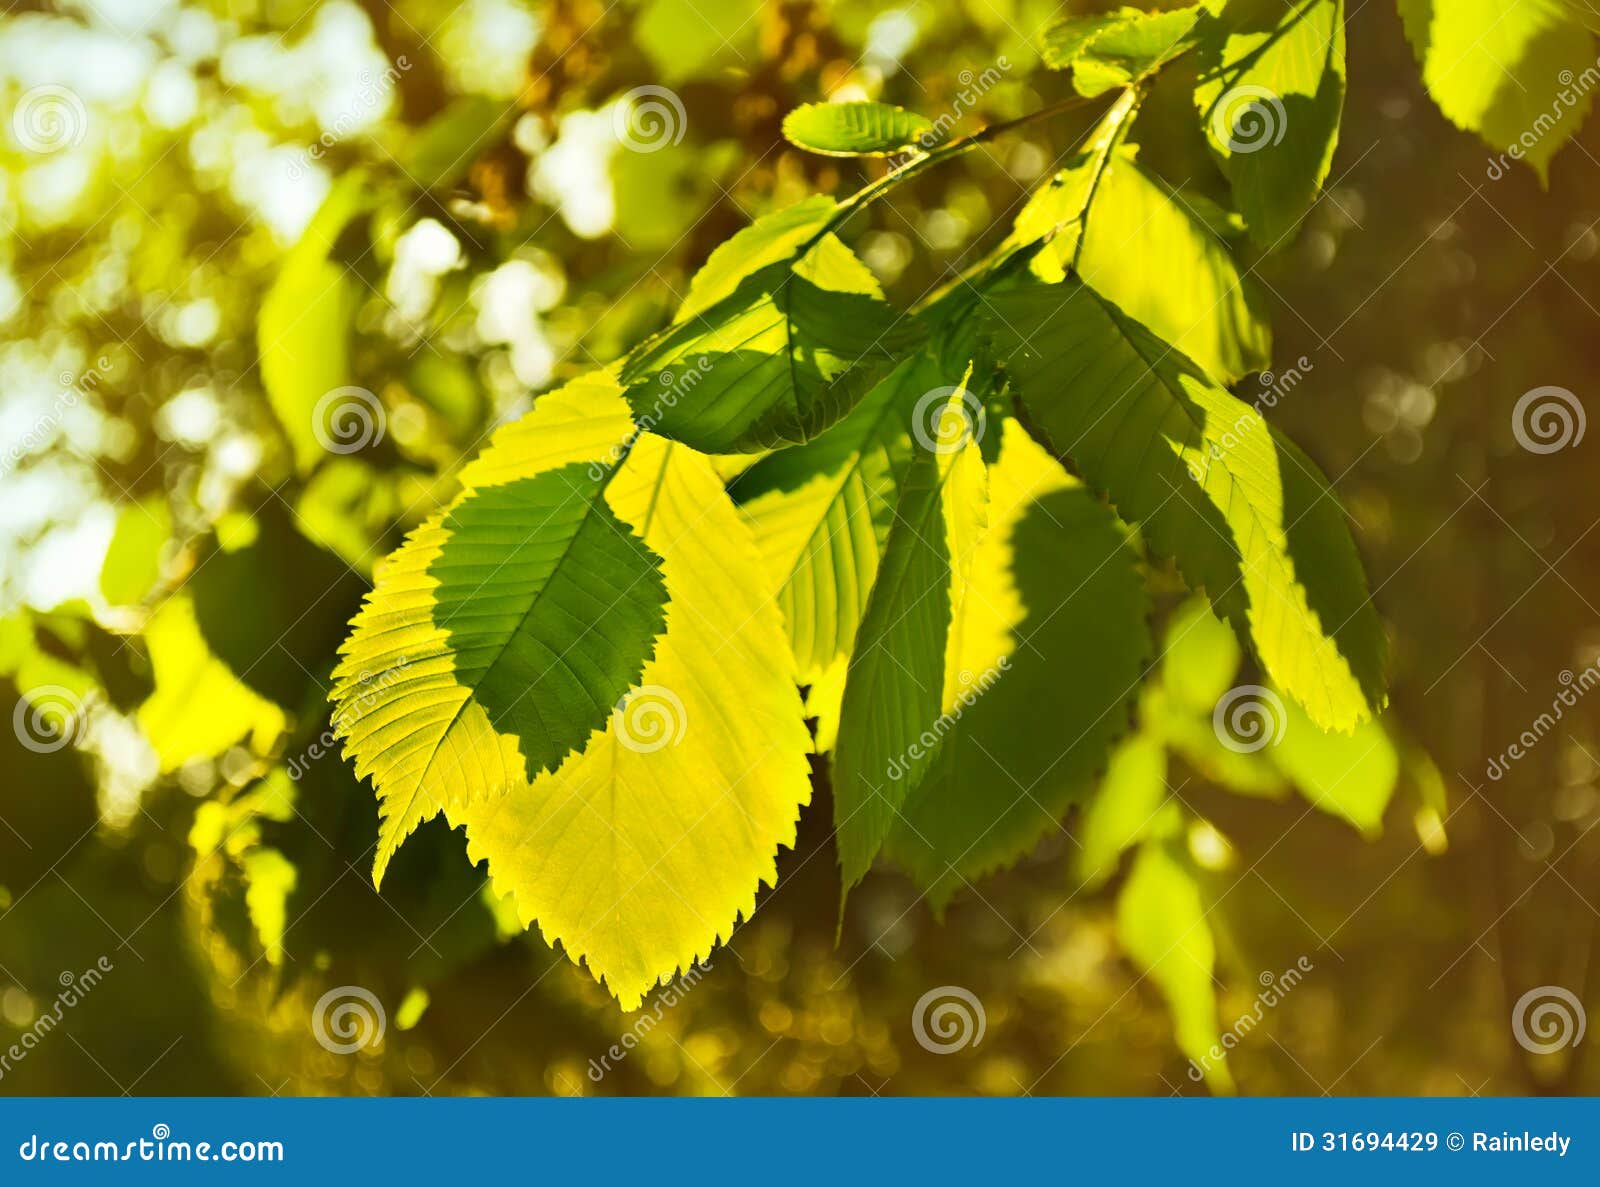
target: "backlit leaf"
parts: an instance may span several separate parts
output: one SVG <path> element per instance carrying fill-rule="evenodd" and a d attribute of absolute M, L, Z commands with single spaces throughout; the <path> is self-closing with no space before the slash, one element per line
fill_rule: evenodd
<path fill-rule="evenodd" d="M 1317 728 L 1296 706 L 1287 703 L 1281 739 L 1266 751 L 1273 763 L 1282 770 L 1315 808 L 1345 820 L 1370 837 L 1380 834 L 1383 818 L 1398 782 L 1401 764 L 1398 751 L 1380 720 L 1364 722 L 1351 734 L 1328 733 Z"/>
<path fill-rule="evenodd" d="M 1551 0 L 1398 0 L 1406 32 L 1422 68 L 1424 84 L 1444 115 L 1460 128 L 1478 133 L 1488 145 L 1527 162 L 1544 181 L 1552 158 L 1581 125 L 1590 110 L 1597 79 L 1595 24 L 1586 24 L 1575 3 L 1564 6 Z"/>
<path fill-rule="evenodd" d="M 350 325 L 362 288 L 343 263 L 333 257 L 334 246 L 347 224 L 373 203 L 368 180 L 363 172 L 355 169 L 339 179 L 283 263 L 278 276 L 262 301 L 257 330 L 261 375 L 270 403 L 289 439 L 296 468 L 305 474 L 327 455 L 328 426 L 319 421 L 326 416 L 325 397 L 350 383 L 349 342 Z"/>
<path fill-rule="evenodd" d="M 1195 597 L 1173 614 L 1163 641 L 1161 677 L 1163 685 L 1177 706 L 1200 715 L 1210 715 L 1217 702 L 1234 684 L 1241 658 L 1237 636 L 1213 615 L 1203 599 Z"/>
<path fill-rule="evenodd" d="M 825 239 L 796 261 L 779 260 L 745 276 L 729 295 L 645 342 L 625 363 L 620 376 L 641 427 L 707 452 L 749 452 L 806 442 L 846 415 L 895 358 L 913 343 L 920 328 L 877 297 L 869 275 L 843 246 Z M 732 260 L 729 271 L 743 271 Z M 723 283 L 707 282 L 715 292 Z"/>
<path fill-rule="evenodd" d="M 791 143 L 810 152 L 834 156 L 882 156 L 916 143 L 934 134 L 934 125 L 924 117 L 897 107 L 875 102 L 851 102 L 807 104 L 789 111 L 783 122 L 783 133 Z"/>
<path fill-rule="evenodd" d="M 848 653 L 879 566 L 904 470 L 912 454 L 911 417 L 917 400 L 941 387 L 942 373 L 936 361 L 920 355 L 895 367 L 845 420 L 804 446 L 777 452 L 744 472 L 729 488 L 753 530 L 767 568 L 777 582 L 778 598 L 793 642 L 802 682 L 812 683 L 841 656 Z"/>
<path fill-rule="evenodd" d="M 1124 518 L 1141 525 L 1152 548 L 1176 560 L 1186 577 L 1250 639 L 1265 671 L 1324 728 L 1349 730 L 1384 706 L 1385 641 L 1341 507 L 1315 466 L 1254 410 L 1217 387 L 1196 366 L 1085 286 L 1070 277 L 1059 285 L 1028 285 L 989 297 L 991 334 L 1033 422 L 1056 453 L 1112 500 Z"/>
<path fill-rule="evenodd" d="M 337 728 L 359 777 L 372 776 L 383 816 L 373 878 L 380 882 L 390 855 L 412 830 L 445 807 L 516 789 L 585 744 L 640 674 L 663 623 L 664 590 L 656 558 L 604 498 L 614 458 L 634 427 L 612 381 L 602 373 L 542 397 L 530 415 L 498 432 L 490 446 L 462 475 L 464 494 L 421 527 L 386 561 L 344 647 L 332 694 Z"/>
<path fill-rule="evenodd" d="M 162 772 L 172 772 L 193 759 L 215 757 L 246 737 L 257 752 L 265 751 L 288 724 L 284 712 L 240 681 L 225 663 L 211 653 L 197 623 L 193 604 L 185 594 L 168 599 L 147 625 L 144 634 L 155 677 L 155 690 L 138 710 L 137 721 L 156 752 Z"/>
<path fill-rule="evenodd" d="M 107 602 L 114 606 L 137 605 L 151 591 L 160 576 L 162 553 L 171 538 L 171 516 L 166 499 L 148 499 L 122 507 L 101 569 L 100 589 Z"/>
<path fill-rule="evenodd" d="M 766 215 L 740 230 L 717 247 L 691 279 L 688 292 L 675 317 L 675 321 L 682 321 L 701 313 L 733 293 L 746 277 L 766 266 L 792 259 L 801 248 L 820 233 L 837 211 L 837 201 L 825 195 L 816 195 Z M 872 288 L 846 291 L 862 291 L 878 295 Z"/>
<path fill-rule="evenodd" d="M 1020 244 L 1051 235 L 1030 265 L 1041 278 L 1055 283 L 1076 261 L 1077 274 L 1097 292 L 1195 360 L 1225 386 L 1270 365 L 1271 333 L 1260 286 L 1241 274 L 1227 246 L 1185 200 L 1143 169 L 1127 149 L 1109 158 L 1094 193 L 1085 231 L 1074 225 L 1089 197 L 1095 164 L 1092 154 L 1084 154 L 1034 194 L 1018 217 L 1012 242 Z M 1130 255 L 1159 261 L 1159 267 L 1132 266 Z"/>
<path fill-rule="evenodd" d="M 1122 742 L 1113 753 L 1103 781 L 1084 812 L 1078 834 L 1079 850 L 1075 861 L 1079 876 L 1090 888 L 1101 886 L 1115 871 L 1122 854 L 1149 835 L 1165 835 L 1182 814 L 1176 799 L 1169 799 L 1165 748 L 1159 738 L 1146 734 L 1138 734 Z"/>
<path fill-rule="evenodd" d="M 794 842 L 797 813 L 810 797 L 807 738 L 789 645 L 753 542 L 707 460 L 684 447 L 642 438 L 607 493 L 618 515 L 637 526 L 647 546 L 660 556 L 669 599 L 666 630 L 634 691 L 583 753 L 503 797 L 449 810 L 452 822 L 466 825 L 471 858 L 486 861 L 496 890 L 514 895 L 518 914 L 606 983 L 626 1010 L 636 1008 L 651 985 L 702 958 L 753 910 L 759 885 L 775 883 L 775 851 Z"/>
<path fill-rule="evenodd" d="M 988 515 L 951 628 L 941 716 L 925 723 L 918 744 L 936 754 L 920 781 L 914 778 L 884 851 L 926 891 L 937 912 L 964 884 L 1016 862 L 1044 837 L 1060 832 L 1067 808 L 1086 797 L 1106 765 L 1111 745 L 1127 730 L 1134 698 L 1150 649 L 1147 599 L 1135 555 L 1113 514 L 1028 437 L 1016 420 L 1006 421 L 998 459 L 988 470 Z"/>
<path fill-rule="evenodd" d="M 1118 86 L 1125 86 L 1185 50 L 1199 13 L 1198 5 L 1169 12 L 1148 12 L 1126 7 L 1108 13 L 1071 15 L 1048 29 L 1042 37 L 1042 52 L 1046 65 L 1057 70 L 1072 68 L 1074 85 L 1081 95 L 1094 96 Z"/>
<path fill-rule="evenodd" d="M 1117 901 L 1117 936 L 1127 954 L 1160 989 L 1172 1013 L 1176 1043 L 1183 1053 L 1207 1071 L 1207 1079 L 1217 1091 L 1231 1091 L 1232 1083 L 1224 1061 L 1207 1059 L 1207 1053 L 1219 1039 L 1217 996 L 1212 982 L 1217 951 L 1199 889 L 1189 868 L 1168 843 L 1157 841 L 1144 844 Z"/>
<path fill-rule="evenodd" d="M 945 712 L 948 649 L 960 646 L 952 627 L 958 618 L 985 517 L 985 476 L 967 384 L 969 376 L 950 388 L 925 412 L 935 429 L 920 440 L 905 475 L 878 575 L 861 618 L 843 697 L 833 781 L 839 858 L 847 891 L 864 876 L 892 828 L 898 811 L 934 756 L 919 739 Z"/>
<path fill-rule="evenodd" d="M 1212 151 L 1231 183 L 1236 202 L 1254 239 L 1269 250 L 1278 247 L 1297 228 L 1328 175 L 1337 141 L 1345 86 L 1344 0 L 1229 0 L 1217 18 L 1203 21 L 1198 30 L 1200 79 L 1194 95 Z"/>

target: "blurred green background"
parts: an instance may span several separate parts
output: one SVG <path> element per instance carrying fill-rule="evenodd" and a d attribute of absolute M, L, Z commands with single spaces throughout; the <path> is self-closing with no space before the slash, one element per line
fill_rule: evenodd
<path fill-rule="evenodd" d="M 883 165 L 804 156 L 781 141 L 782 114 L 821 97 L 880 98 L 936 115 L 977 88 L 964 130 L 1019 115 L 1070 93 L 1031 48 L 1045 21 L 1096 5 L 963 0 L 750 3 L 744 0 L 81 1 L 9 4 L 0 43 L 0 661 L 17 729 L 0 732 L 0 1048 L 31 1032 L 38 1044 L 0 1068 L 0 1093 L 538 1093 L 1202 1093 L 1174 1042 L 1168 1008 L 1116 943 L 1114 889 L 1082 886 L 1065 834 L 934 918 L 906 881 L 879 872 L 857 892 L 836 946 L 837 881 L 823 787 L 753 919 L 662 1007 L 627 1017 L 587 974 L 514 925 L 437 820 L 401 853 L 380 898 L 367 877 L 377 812 L 322 735 L 327 669 L 374 562 L 452 493 L 451 471 L 539 392 L 616 357 L 666 319 L 709 251 L 755 216 L 814 192 L 847 193 Z M 1392 642 L 1397 791 L 1369 830 L 1273 791 L 1247 797 L 1202 756 L 1174 760 L 1168 786 L 1192 814 L 1187 846 L 1205 877 L 1222 1025 L 1251 1012 L 1269 974 L 1312 967 L 1229 1055 L 1233 1081 L 1248 1094 L 1600 1092 L 1593 1043 L 1535 1056 L 1513 1040 L 1511 1006 L 1530 987 L 1558 984 L 1586 999 L 1594 982 L 1600 697 L 1582 701 L 1500 780 L 1485 770 L 1600 650 L 1595 443 L 1541 456 L 1516 446 L 1511 410 L 1525 391 L 1552 384 L 1588 397 L 1600 351 L 1600 129 L 1591 123 L 1556 161 L 1547 191 L 1523 168 L 1495 178 L 1488 149 L 1446 123 L 1425 95 L 1391 2 L 1352 4 L 1347 112 L 1328 190 L 1293 245 L 1254 267 L 1269 292 L 1280 366 L 1309 364 L 1271 416 L 1313 454 L 1346 500 Z M 1091 122 L 1089 114 L 1040 123 L 922 178 L 851 225 L 847 237 L 895 298 L 911 301 L 975 261 Z M 284 432 L 258 356 L 257 321 L 280 274 L 324 265 L 346 272 L 335 306 L 279 310 L 320 328 L 306 390 L 347 384 L 371 394 L 387 431 L 360 451 L 325 455 Z M 1217 191 L 1215 168 L 1187 139 L 1186 95 L 1158 91 L 1136 137 L 1171 182 Z M 385 1041 L 346 1057 L 321 1045 L 307 1020 L 329 988 L 366 987 L 387 1009 Z M 987 1012 L 982 1042 L 951 1056 L 920 1047 L 908 1021 L 924 992 L 965 986 Z M 370 198 L 320 261 L 294 249 L 328 193 L 357 183 Z M 73 974 L 110 965 L 57 1028 L 37 1033 Z M 53 688 L 70 738 L 26 729 Z M 627 1033 L 638 1043 L 597 1077 L 593 1068 Z M 658 123 L 618 136 L 652 98 Z"/>

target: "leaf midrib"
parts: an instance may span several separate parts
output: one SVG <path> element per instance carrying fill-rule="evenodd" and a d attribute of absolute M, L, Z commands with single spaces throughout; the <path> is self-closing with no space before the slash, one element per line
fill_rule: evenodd
<path fill-rule="evenodd" d="M 541 588 L 535 594 L 513 628 L 496 648 L 493 657 L 483 668 L 477 682 L 480 686 L 489 679 L 511 643 L 523 630 L 534 612 L 541 604 L 560 570 L 567 562 L 576 544 L 604 497 L 605 487 L 603 483 L 589 498 L 583 515 L 550 570 Z M 407 813 L 414 807 L 416 798 L 434 768 L 434 764 L 444 741 L 456 727 L 469 704 L 477 700 L 477 688 L 468 689 L 443 729 L 439 733 L 405 803 Z M 452 618 L 438 626 L 447 631 Z M 499 723 L 491 720 L 490 725 L 499 733 Z M 521 756 L 527 761 L 526 753 Z"/>

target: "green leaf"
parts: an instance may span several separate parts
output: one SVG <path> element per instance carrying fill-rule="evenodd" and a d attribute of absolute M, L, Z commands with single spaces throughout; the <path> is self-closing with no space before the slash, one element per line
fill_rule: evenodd
<path fill-rule="evenodd" d="M 793 145 L 811 152 L 831 156 L 883 156 L 920 142 L 926 147 L 936 132 L 934 125 L 924 117 L 897 107 L 870 101 L 806 104 L 792 110 L 784 117 L 782 132 Z"/>
<path fill-rule="evenodd" d="M 1193 598 L 1173 614 L 1163 641 L 1161 678 L 1163 686 L 1178 707 L 1209 718 L 1217 702 L 1234 684 L 1241 658 L 1237 637 L 1213 615 L 1203 598 Z"/>
<path fill-rule="evenodd" d="M 1148 836 L 1169 834 L 1181 821 L 1181 809 L 1168 799 L 1166 752 L 1160 738 L 1139 733 L 1122 742 L 1113 753 L 1103 781 L 1086 808 L 1078 834 L 1079 850 L 1075 861 L 1078 875 L 1089 889 L 1099 888 L 1115 872 L 1122 854 Z"/>
<path fill-rule="evenodd" d="M 165 498 L 150 498 L 123 506 L 101 567 L 99 582 L 101 593 L 111 606 L 127 606 L 141 603 L 160 577 L 162 552 L 171 538 L 171 514 Z"/>
<path fill-rule="evenodd" d="M 602 978 L 626 1010 L 635 1008 L 652 985 L 703 957 L 753 911 L 758 885 L 775 883 L 775 850 L 794 841 L 797 812 L 809 800 L 808 739 L 781 616 L 769 597 L 753 541 L 707 460 L 685 448 L 642 437 L 607 493 L 618 515 L 637 525 L 647 545 L 660 556 L 670 600 L 667 627 L 635 690 L 584 752 L 504 797 L 450 810 L 451 822 L 466 825 L 472 860 L 486 860 L 496 891 L 514 894 L 518 915 Z"/>
<path fill-rule="evenodd" d="M 374 565 L 389 549 L 379 544 L 414 502 L 401 494 L 407 474 L 376 467 L 356 456 L 330 458 L 307 480 L 294 504 L 295 525 L 308 539 L 342 558 L 351 568 L 370 578 Z M 398 543 L 398 533 L 390 544 Z"/>
<path fill-rule="evenodd" d="M 1299 227 L 1328 174 L 1337 142 L 1346 84 L 1343 0 L 1230 0 L 1217 18 L 1204 20 L 1198 29 L 1200 78 L 1194 95 L 1212 151 L 1231 183 L 1236 202 L 1254 239 L 1269 251 Z"/>
<path fill-rule="evenodd" d="M 328 454 L 329 426 L 323 422 L 328 410 L 320 401 L 349 383 L 349 333 L 362 288 L 343 264 L 332 258 L 333 247 L 349 222 L 372 205 L 373 199 L 365 173 L 357 170 L 345 173 L 333 187 L 294 248 L 287 255 L 279 273 L 262 301 L 257 330 L 261 376 L 270 404 L 288 436 L 297 470 L 304 475 Z"/>
<path fill-rule="evenodd" d="M 1189 48 L 1191 32 L 1201 11 L 1197 5 L 1168 12 L 1147 12 L 1125 7 L 1110 13 L 1071 15 L 1047 29 L 1042 38 L 1042 54 L 1047 67 L 1058 70 L 1072 68 L 1074 87 L 1084 96 L 1094 96 L 1118 86 L 1126 86 Z"/>
<path fill-rule="evenodd" d="M 588 376 L 540 399 L 531 414 L 497 433 L 489 448 L 461 475 L 465 491 L 452 505 L 416 530 L 379 570 L 376 587 L 355 619 L 334 679 L 335 724 L 360 777 L 372 776 L 383 818 L 373 876 L 380 883 L 390 856 L 416 826 L 449 806 L 508 793 L 584 745 L 639 676 L 663 627 L 666 595 L 657 558 L 614 512 L 605 497 L 614 459 L 634 428 L 611 378 Z"/>
<path fill-rule="evenodd" d="M 1116 740 L 1127 730 L 1134 697 L 1151 647 L 1145 586 L 1125 530 L 1108 509 L 1034 442 L 1014 419 L 1004 424 L 998 460 L 988 470 L 988 515 L 951 628 L 941 717 L 924 723 L 919 744 L 937 755 L 905 799 L 884 851 L 924 889 L 937 912 L 966 883 L 1013 863 L 1055 832 L 1070 805 L 1087 797 Z"/>
<path fill-rule="evenodd" d="M 801 248 L 814 239 L 837 213 L 838 203 L 827 195 L 816 195 L 765 215 L 737 232 L 712 251 L 704 264 L 691 279 L 688 291 L 675 317 L 675 321 L 683 321 L 703 313 L 718 302 L 733 294 L 741 282 L 763 267 L 792 259 Z M 881 296 L 873 281 L 872 287 L 847 289 Z"/>
<path fill-rule="evenodd" d="M 1033 257 L 1032 268 L 1043 280 L 1058 282 L 1076 259 L 1078 275 L 1100 294 L 1191 357 L 1225 386 L 1271 364 L 1271 330 L 1259 284 L 1241 275 L 1228 248 L 1184 200 L 1137 164 L 1129 148 L 1109 157 L 1099 181 L 1082 239 L 1075 224 L 1089 199 L 1095 171 L 1095 154 L 1083 154 L 1032 196 L 1018 217 L 1010 243 L 1019 244 L 1045 238 L 1045 247 Z"/>
<path fill-rule="evenodd" d="M 194 759 L 215 757 L 247 735 L 255 752 L 264 753 L 288 725 L 282 710 L 238 680 L 228 666 L 211 653 L 196 621 L 193 603 L 186 594 L 169 598 L 144 628 L 144 637 L 155 678 L 155 692 L 138 708 L 137 721 L 157 754 L 161 771 L 173 772 Z"/>
<path fill-rule="evenodd" d="M 958 618 L 985 517 L 985 472 L 977 440 L 982 425 L 969 389 L 970 369 L 959 385 L 937 390 L 940 398 L 923 411 L 928 425 L 918 427 L 918 446 L 907 469 L 877 578 L 863 613 L 844 691 L 835 756 L 833 787 L 839 857 L 846 891 L 862 879 L 882 846 L 904 801 L 934 756 L 919 739 L 943 714 L 952 673 L 946 649 L 960 646 L 952 625 Z"/>
<path fill-rule="evenodd" d="M 1087 14 L 1072 14 L 1046 28 L 1040 38 L 1040 55 L 1048 69 L 1063 70 L 1070 68 L 1082 57 L 1091 51 L 1097 38 L 1107 31 L 1121 27 L 1147 14 L 1131 8 L 1121 8 L 1110 12 Z"/>
<path fill-rule="evenodd" d="M 1400 756 L 1381 721 L 1365 722 L 1351 734 L 1330 734 L 1319 729 L 1294 706 L 1286 704 L 1282 738 L 1265 752 L 1316 808 L 1345 820 L 1371 838 L 1380 834 L 1383 818 L 1399 780 Z"/>
<path fill-rule="evenodd" d="M 1290 788 L 1288 782 L 1265 754 L 1239 750 L 1223 743 L 1217 732 L 1213 717 L 1215 705 L 1207 707 L 1201 716 L 1174 704 L 1163 688 L 1148 688 L 1141 702 L 1141 713 L 1148 729 L 1163 739 L 1172 754 L 1181 757 L 1185 764 L 1203 779 L 1234 794 L 1277 801 L 1288 795 Z"/>
<path fill-rule="evenodd" d="M 847 418 L 808 444 L 774 453 L 740 475 L 728 488 L 753 530 L 766 570 L 773 576 L 803 683 L 812 683 L 851 648 L 887 539 L 901 480 L 912 453 L 911 419 L 916 401 L 940 388 L 945 379 L 937 361 L 919 354 L 895 367 Z"/>
<path fill-rule="evenodd" d="M 1207 1078 L 1216 1091 L 1231 1091 L 1232 1083 L 1224 1062 L 1207 1058 L 1207 1054 L 1218 1041 L 1217 999 L 1214 987 L 1215 944 L 1197 883 L 1190 871 L 1168 844 L 1157 841 L 1144 844 L 1117 901 L 1117 935 L 1123 949 L 1160 989 L 1173 1016 L 1174 1036 L 1180 1051 L 1207 1070 Z"/>
<path fill-rule="evenodd" d="M 1152 548 L 1176 560 L 1192 587 L 1201 588 L 1251 641 L 1264 669 L 1323 727 L 1348 731 L 1384 705 L 1385 641 L 1342 509 L 1316 467 L 1252 408 L 1218 388 L 1200 369 L 1077 280 L 1070 277 L 1060 285 L 1031 285 L 991 294 L 986 303 L 992 338 L 1031 419 L 1052 450 L 1113 502 L 1124 518 L 1141 525 Z"/>
<path fill-rule="evenodd" d="M 729 295 L 642 344 L 625 363 L 620 377 L 642 428 L 710 453 L 747 452 L 802 443 L 821 433 L 848 413 L 898 354 L 913 346 L 921 327 L 879 299 L 870 275 L 842 245 L 824 238 L 795 263 L 780 259 L 746 275 Z M 743 270 L 737 260 L 718 261 L 719 275 Z M 705 286 L 714 291 L 726 282 L 714 279 Z"/>
<path fill-rule="evenodd" d="M 1398 0 L 1405 31 L 1421 65 L 1426 88 L 1445 116 L 1460 128 L 1478 133 L 1487 144 L 1528 163 L 1545 183 L 1551 159 L 1576 132 L 1591 109 L 1596 63 L 1595 29 L 1571 3 L 1565 6 L 1549 0 Z"/>
<path fill-rule="evenodd" d="M 1237 794 L 1278 800 L 1288 794 L 1289 784 L 1265 753 L 1224 746 L 1214 722 L 1218 704 L 1235 686 L 1242 655 L 1237 635 L 1214 615 L 1204 599 L 1196 597 L 1184 605 L 1172 617 L 1164 640 L 1160 684 L 1146 687 L 1141 703 L 1141 716 L 1146 730 L 1158 737 L 1195 772 L 1208 781 Z"/>

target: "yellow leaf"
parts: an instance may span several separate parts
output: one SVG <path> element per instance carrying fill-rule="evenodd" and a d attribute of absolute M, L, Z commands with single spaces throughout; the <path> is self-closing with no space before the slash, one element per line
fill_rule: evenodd
<path fill-rule="evenodd" d="M 461 473 L 462 495 L 419 528 L 376 571 L 376 585 L 357 617 L 334 676 L 335 725 L 359 778 L 371 776 L 380 801 L 381 824 L 373 880 L 380 883 L 392 854 L 413 830 L 447 806 L 506 793 L 585 745 L 641 669 L 645 651 L 661 624 L 661 585 L 652 563 L 624 524 L 613 522 L 600 495 L 608 469 L 621 455 L 634 423 L 613 379 L 598 371 L 542 397 L 529 415 L 498 431 L 487 450 Z"/>
<path fill-rule="evenodd" d="M 514 895 L 519 917 L 588 965 L 627 1009 L 636 1008 L 650 987 L 703 957 L 753 910 L 759 885 L 775 883 L 777 848 L 793 844 L 798 811 L 809 800 L 808 740 L 787 636 L 751 537 L 705 456 L 648 436 L 640 441 L 605 495 L 619 518 L 634 525 L 661 560 L 669 599 L 666 630 L 635 688 L 584 752 L 504 797 L 448 810 L 453 823 L 466 825 L 470 857 L 487 862 L 495 890 Z"/>

